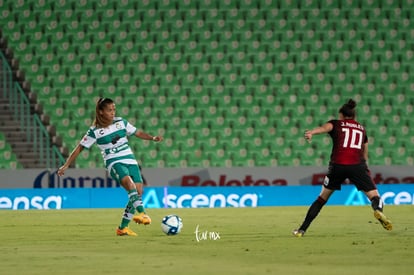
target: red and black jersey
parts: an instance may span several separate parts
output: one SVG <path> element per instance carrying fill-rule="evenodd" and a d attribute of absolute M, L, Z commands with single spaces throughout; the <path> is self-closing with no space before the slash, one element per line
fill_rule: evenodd
<path fill-rule="evenodd" d="M 331 163 L 346 165 L 353 165 L 358 164 L 365 161 L 364 159 L 363 152 L 364 149 L 363 144 L 367 143 L 368 141 L 367 135 L 364 127 L 356 121 L 352 119 L 346 119 L 344 120 L 330 120 L 329 123 L 333 124 L 333 129 L 329 133 L 332 139 L 333 143 L 332 151 L 331 156 Z"/>

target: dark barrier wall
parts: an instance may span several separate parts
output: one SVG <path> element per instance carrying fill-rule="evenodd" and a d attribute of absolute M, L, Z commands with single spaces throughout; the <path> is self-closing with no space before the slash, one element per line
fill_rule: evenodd
<path fill-rule="evenodd" d="M 192 187 L 211 186 L 215 187 L 230 186 L 279 186 L 318 185 L 322 184 L 325 175 L 327 171 L 327 167 L 309 166 L 304 167 L 288 167 L 210 168 L 143 168 L 143 173 L 148 182 L 148 185 L 153 187 L 160 186 L 175 186 Z M 82 188 L 93 187 L 99 188 L 116 187 L 116 183 L 109 177 L 105 169 L 68 169 L 62 179 L 56 175 L 56 170 L 36 169 L 25 169 L 23 170 L 0 170 L 0 188 L 69 188 L 78 187 Z M 414 171 L 413 166 L 370 166 L 373 179 L 378 184 L 405 183 L 414 183 Z"/>

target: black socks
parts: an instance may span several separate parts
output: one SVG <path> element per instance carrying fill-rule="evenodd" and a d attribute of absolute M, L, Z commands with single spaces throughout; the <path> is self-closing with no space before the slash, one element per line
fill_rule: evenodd
<path fill-rule="evenodd" d="M 301 230 L 306 231 L 309 226 L 319 213 L 321 209 L 326 203 L 326 202 L 323 198 L 319 197 L 312 203 L 312 204 L 308 210 L 305 219 L 303 223 L 300 227 L 299 230 Z"/>
<path fill-rule="evenodd" d="M 379 196 L 376 196 L 371 199 L 371 206 L 375 212 L 375 210 L 378 210 L 382 212 L 383 210 L 383 204 Z"/>

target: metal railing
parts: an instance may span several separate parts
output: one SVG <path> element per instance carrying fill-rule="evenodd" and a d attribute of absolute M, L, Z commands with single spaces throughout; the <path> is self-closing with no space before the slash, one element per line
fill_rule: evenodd
<path fill-rule="evenodd" d="M 65 161 L 64 158 L 57 147 L 51 143 L 51 139 L 49 134 L 38 115 L 31 112 L 31 107 L 30 102 L 19 83 L 13 80 L 12 72 L 11 68 L 2 52 L 0 51 L 1 66 L 0 70 L 1 74 L 3 99 L 4 98 L 8 99 L 10 104 L 10 108 L 13 112 L 14 119 L 20 123 L 20 128 L 26 135 L 27 140 L 33 144 L 33 151 L 38 154 L 40 162 L 45 164 L 46 168 L 55 168 Z"/>
<path fill-rule="evenodd" d="M 3 94 L 13 89 L 13 84 L 12 71 L 5 57 L 1 51 L 0 52 L 0 70 L 1 74 L 2 88 Z"/>

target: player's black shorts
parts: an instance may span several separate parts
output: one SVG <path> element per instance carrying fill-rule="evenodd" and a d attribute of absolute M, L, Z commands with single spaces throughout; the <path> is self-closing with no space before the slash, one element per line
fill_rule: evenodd
<path fill-rule="evenodd" d="M 366 192 L 377 189 L 375 184 L 372 179 L 366 163 L 363 163 L 355 165 L 342 165 L 330 163 L 329 170 L 327 176 L 325 177 L 324 184 L 325 187 L 332 190 L 341 190 L 341 184 L 348 178 L 352 184 L 354 184 L 358 190 L 361 190 Z"/>

